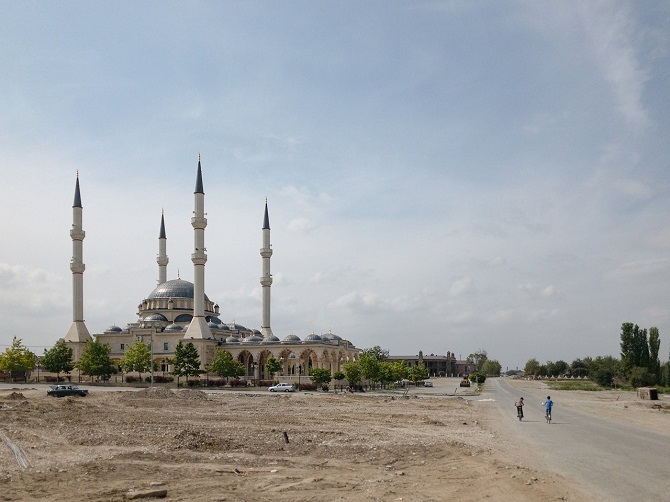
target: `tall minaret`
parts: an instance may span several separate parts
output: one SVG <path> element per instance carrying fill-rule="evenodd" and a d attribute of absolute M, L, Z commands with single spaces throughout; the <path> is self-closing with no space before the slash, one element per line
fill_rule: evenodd
<path fill-rule="evenodd" d="M 85 268 L 83 261 L 83 239 L 86 237 L 82 227 L 82 208 L 79 183 L 79 173 L 77 172 L 73 209 L 73 223 L 70 231 L 70 235 L 73 242 L 73 255 L 70 264 L 73 280 L 73 321 L 68 330 L 64 338 L 64 342 L 80 342 L 84 343 L 91 339 L 90 334 L 85 324 L 83 317 L 83 275 Z M 74 354 L 75 361 L 78 359 L 78 354 Z"/>
<path fill-rule="evenodd" d="M 270 241 L 270 229 L 268 211 L 267 199 L 266 197 L 264 220 L 262 230 L 262 243 L 263 247 L 259 250 L 262 258 L 262 277 L 259 279 L 262 286 L 262 319 L 261 334 L 265 337 L 269 337 L 273 335 L 270 322 L 271 289 L 272 279 L 270 271 L 270 259 L 273 253 Z"/>
<path fill-rule="evenodd" d="M 167 266 L 169 262 L 169 259 L 166 253 L 166 236 L 164 220 L 164 215 L 162 211 L 159 239 L 159 252 L 157 258 L 157 263 L 159 266 L 159 271 L 158 284 L 164 284 L 167 280 Z"/>
<path fill-rule="evenodd" d="M 191 219 L 194 230 L 194 239 L 195 249 L 192 255 L 192 261 L 194 265 L 194 303 L 193 318 L 184 336 L 185 339 L 212 339 L 212 334 L 204 315 L 204 296 L 205 265 L 207 260 L 206 249 L 204 243 L 204 233 L 207 223 L 204 211 L 204 192 L 202 178 L 200 158 L 200 153 L 198 156 L 198 166 L 196 184 L 194 195 L 195 201 L 194 217 Z"/>

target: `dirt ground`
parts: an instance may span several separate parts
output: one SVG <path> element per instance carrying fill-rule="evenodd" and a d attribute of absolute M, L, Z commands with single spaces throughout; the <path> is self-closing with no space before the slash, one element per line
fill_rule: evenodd
<path fill-rule="evenodd" d="M 0 501 L 64 500 L 81 501 L 119 501 L 151 495 L 173 501 L 371 501 L 497 500 L 504 501 L 585 500 L 584 494 L 576 492 L 567 480 L 508 460 L 509 446 L 486 427 L 490 407 L 458 397 L 447 397 L 437 391 L 417 396 L 328 393 L 275 394 L 234 391 L 215 393 L 159 388 L 130 392 L 91 389 L 89 397 L 47 398 L 46 387 L 0 390 Z"/>

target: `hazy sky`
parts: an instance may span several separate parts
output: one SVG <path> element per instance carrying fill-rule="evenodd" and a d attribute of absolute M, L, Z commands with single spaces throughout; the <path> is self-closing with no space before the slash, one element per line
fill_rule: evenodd
<path fill-rule="evenodd" d="M 3 222 L 0 243 L 0 350 L 16 335 L 38 353 L 65 335 L 72 318 L 70 229 L 76 170 L 80 172 L 84 230 L 84 314 L 90 333 L 136 321 L 137 305 L 156 287 L 160 214 L 165 210 L 169 277 L 193 281 L 191 219 L 198 153 L 202 154 L 207 230 L 206 294 L 221 306 L 222 320 L 260 329 L 261 231 L 264 203 L 268 197 L 273 248 L 272 329 L 280 337 L 332 331 L 362 348 L 380 345 L 395 355 L 455 353 L 464 356 L 481 348 L 511 370 L 533 357 L 543 361 L 619 353 L 620 325 L 627 321 L 660 328 L 662 360 L 667 360 L 670 335 L 670 59 L 670 2 L 285 1 L 2 2 L 0 21 L 0 206 Z"/>

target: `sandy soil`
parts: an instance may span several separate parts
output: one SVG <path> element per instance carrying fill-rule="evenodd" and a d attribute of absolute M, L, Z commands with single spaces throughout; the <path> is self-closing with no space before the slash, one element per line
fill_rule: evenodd
<path fill-rule="evenodd" d="M 281 394 L 234 392 L 211 394 L 200 391 L 156 388 L 133 392 L 105 392 L 92 389 L 89 397 L 47 398 L 45 388 L 28 388 L 0 390 L 0 500 L 26 501 L 41 500 L 119 501 L 153 493 L 174 501 L 281 501 L 342 500 L 425 501 L 453 499 L 472 501 L 488 498 L 498 501 L 586 500 L 583 493 L 576 492 L 567 480 L 555 475 L 536 471 L 510 459 L 507 442 L 496 441 L 496 434 L 482 425 L 488 422 L 489 407 L 457 397 L 446 397 L 438 390 L 418 396 L 320 393 Z M 588 393 L 587 402 L 597 393 Z"/>

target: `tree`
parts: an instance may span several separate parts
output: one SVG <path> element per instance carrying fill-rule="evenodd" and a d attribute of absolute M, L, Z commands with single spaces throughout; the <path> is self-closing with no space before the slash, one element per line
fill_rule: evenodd
<path fill-rule="evenodd" d="M 471 354 L 467 356 L 467 361 L 474 365 L 476 371 L 480 371 L 484 362 L 488 359 L 486 350 L 480 349 L 479 351 Z"/>
<path fill-rule="evenodd" d="M 37 358 L 35 354 L 30 351 L 22 344 L 22 340 L 15 337 L 13 337 L 12 345 L 6 349 L 4 353 L 0 355 L 0 371 L 9 372 L 12 379 L 16 377 L 18 373 L 24 373 L 35 368 L 37 363 Z"/>
<path fill-rule="evenodd" d="M 606 387 L 611 387 L 613 384 L 614 378 L 621 375 L 621 362 L 617 359 L 611 356 L 599 356 L 594 359 L 589 358 L 585 358 L 583 362 L 587 363 L 589 368 L 588 377 L 597 384 Z"/>
<path fill-rule="evenodd" d="M 540 371 L 540 365 L 536 358 L 534 358 L 527 360 L 524 370 L 525 375 L 538 375 Z"/>
<path fill-rule="evenodd" d="M 73 350 L 65 344 L 64 340 L 60 339 L 51 349 L 47 350 L 45 349 L 44 354 L 40 360 L 41 366 L 47 371 L 57 374 L 57 381 L 59 381 L 60 376 L 60 372 L 69 373 L 74 369 L 74 364 L 72 360 L 73 354 Z"/>
<path fill-rule="evenodd" d="M 345 374 L 342 372 L 336 372 L 333 374 L 333 378 L 338 381 L 342 380 L 346 378 Z"/>
<path fill-rule="evenodd" d="M 133 371 L 139 372 L 140 381 L 142 378 L 142 373 L 152 370 L 152 361 L 150 347 L 142 341 L 137 340 L 127 348 L 119 364 L 123 371 L 127 373 Z"/>
<path fill-rule="evenodd" d="M 621 359 L 623 366 L 624 373 L 627 375 L 630 370 L 634 367 L 648 367 L 650 358 L 648 341 L 646 329 L 640 329 L 638 325 L 627 322 L 622 323 L 620 348 L 621 346 Z"/>
<path fill-rule="evenodd" d="M 651 327 L 649 330 L 649 337 L 648 341 L 649 347 L 649 373 L 653 375 L 655 380 L 655 384 L 661 384 L 661 365 L 659 357 L 660 341 L 659 331 L 657 327 Z"/>
<path fill-rule="evenodd" d="M 486 360 L 482 365 L 481 372 L 488 376 L 499 376 L 501 372 L 501 364 L 496 360 Z"/>
<path fill-rule="evenodd" d="M 360 365 L 362 378 L 373 383 L 380 381 L 380 362 L 375 353 L 363 352 L 360 357 L 358 363 Z"/>
<path fill-rule="evenodd" d="M 268 359 L 265 366 L 265 369 L 269 374 L 274 376 L 274 375 L 282 369 L 282 365 L 280 361 L 279 361 L 275 358 L 271 356 Z"/>
<path fill-rule="evenodd" d="M 422 362 L 421 364 L 412 366 L 409 370 L 409 379 L 416 385 L 417 382 L 425 379 L 429 377 L 428 370 Z"/>
<path fill-rule="evenodd" d="M 380 362 L 385 361 L 388 359 L 389 354 L 389 350 L 384 350 L 379 346 L 375 346 L 371 348 L 361 351 L 361 355 L 365 355 L 373 358 Z"/>
<path fill-rule="evenodd" d="M 588 364 L 583 360 L 578 358 L 573 361 L 570 366 L 569 372 L 571 376 L 580 377 L 584 377 L 588 375 Z"/>
<path fill-rule="evenodd" d="M 75 365 L 84 375 L 100 377 L 104 380 L 109 379 L 110 376 L 116 372 L 110 357 L 111 349 L 107 344 L 103 344 L 96 339 L 87 342 L 80 360 Z"/>
<path fill-rule="evenodd" d="M 170 373 L 178 377 L 185 376 L 188 384 L 188 376 L 198 376 L 204 373 L 206 371 L 200 369 L 201 364 L 197 350 L 191 341 L 185 345 L 180 340 L 175 349 L 175 356 L 172 361 L 174 370 Z"/>
<path fill-rule="evenodd" d="M 356 385 L 360 383 L 362 378 L 362 372 L 361 367 L 358 361 L 351 361 L 343 364 L 343 371 L 350 385 Z"/>
<path fill-rule="evenodd" d="M 241 362 L 234 360 L 230 353 L 221 349 L 217 349 L 214 358 L 208 367 L 208 370 L 214 373 L 218 376 L 226 379 L 227 383 L 229 377 L 237 378 L 245 374 L 245 367 Z"/>
<path fill-rule="evenodd" d="M 392 377 L 391 381 L 399 381 L 405 379 L 407 379 L 408 375 L 409 369 L 405 361 L 394 361 L 389 363 L 391 368 Z"/>
<path fill-rule="evenodd" d="M 655 384 L 655 376 L 648 372 L 648 368 L 646 367 L 635 366 L 629 370 L 629 382 L 631 386 L 635 388 L 639 387 L 643 387 L 650 386 Z"/>
<path fill-rule="evenodd" d="M 321 386 L 323 390 L 327 390 L 327 385 L 332 379 L 331 373 L 329 369 L 323 368 L 312 368 L 310 372 L 310 376 L 312 380 L 317 386 Z"/>

